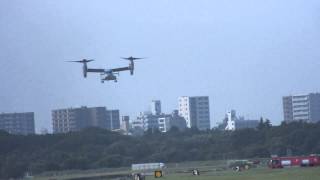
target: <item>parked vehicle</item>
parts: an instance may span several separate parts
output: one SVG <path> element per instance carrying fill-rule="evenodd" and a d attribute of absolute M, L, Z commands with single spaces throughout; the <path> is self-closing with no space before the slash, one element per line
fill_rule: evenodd
<path fill-rule="evenodd" d="M 270 160 L 269 165 L 270 168 L 281 168 L 293 166 L 302 166 L 300 167 L 307 166 L 320 166 L 320 156 L 318 155 L 311 155 L 309 156 L 301 156 L 283 157 L 274 157 Z"/>
<path fill-rule="evenodd" d="M 134 171 L 138 171 L 153 170 L 160 170 L 164 168 L 165 166 L 165 164 L 163 163 L 145 163 L 141 164 L 132 164 L 131 168 L 133 172 Z"/>

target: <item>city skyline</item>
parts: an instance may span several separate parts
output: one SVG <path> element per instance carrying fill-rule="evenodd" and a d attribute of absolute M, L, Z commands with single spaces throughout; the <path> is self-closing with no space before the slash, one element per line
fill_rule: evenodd
<path fill-rule="evenodd" d="M 50 110 L 61 107 L 104 106 L 113 109 L 120 109 L 123 115 L 136 116 L 138 112 L 148 109 L 151 99 L 161 99 L 163 106 L 162 111 L 169 112 L 178 106 L 177 97 L 203 95 L 210 96 L 211 117 L 213 125 L 221 121 L 227 109 L 236 109 L 249 118 L 265 117 L 271 120 L 273 124 L 279 124 L 283 120 L 282 109 L 282 97 L 289 94 L 302 94 L 320 91 L 320 85 L 314 82 L 315 77 L 319 77 L 320 56 L 319 45 L 319 12 L 320 2 L 315 0 L 281 1 L 272 0 L 267 2 L 227 1 L 229 2 L 202 0 L 196 2 L 179 0 L 173 1 L 150 2 L 145 0 L 120 2 L 116 1 L 93 1 L 89 3 L 84 1 L 27 1 L 0 1 L 0 47 L 0 68 L 1 93 L 0 98 L 0 112 L 35 112 L 37 133 L 44 127 L 51 129 Z M 104 68 L 128 65 L 119 58 L 128 56 L 149 57 L 137 63 L 135 75 L 131 76 L 127 73 L 121 73 L 121 82 L 101 84 L 95 75 L 90 74 L 87 79 L 82 79 L 80 66 L 64 63 L 68 60 L 79 60 L 85 58 L 95 59 L 91 66 Z"/>
<path fill-rule="evenodd" d="M 155 109 L 164 114 L 168 113 L 172 111 L 177 110 L 178 112 L 179 107 L 181 107 L 178 102 L 177 107 L 168 111 L 161 111 L 162 107 L 162 101 L 157 98 L 156 99 L 158 100 L 152 99 L 154 100 L 150 100 L 149 105 L 146 109 L 136 112 L 135 115 L 130 115 L 121 113 L 121 109 L 118 110 L 119 116 L 122 117 L 128 116 L 131 119 L 130 124 L 138 118 L 140 113 L 148 112 L 152 113 L 156 111 Z M 45 130 L 51 133 L 53 133 L 54 126 L 42 127 L 37 129 L 37 120 L 38 119 L 34 118 L 35 133 L 40 134 L 41 134 L 41 131 Z M 314 94 L 319 95 L 320 93 L 318 92 L 310 92 L 306 94 L 299 93 L 301 94 L 292 94 L 284 96 L 282 96 L 282 108 L 286 108 L 284 103 L 284 99 L 291 97 L 308 96 L 306 95 Z M 220 127 L 218 126 L 222 123 L 223 123 L 224 118 L 222 117 L 221 116 L 219 120 L 215 120 L 210 117 L 210 128 Z M 85 107 L 87 107 L 87 105 L 81 105 L 79 106 L 74 106 L 76 107 L 71 106 L 67 108 L 64 108 L 60 107 L 49 111 L 51 112 L 57 110 L 73 109 L 77 109 Z M 271 120 L 272 126 L 273 125 L 278 125 L 282 122 L 288 122 L 290 121 L 286 121 L 284 109 L 282 109 L 282 118 L 280 122 L 279 123 L 275 123 Z M 3 114 L 22 114 L 27 112 L 1 112 L 0 115 Z M 202 96 L 196 95 L 198 96 L 179 96 L 178 99 L 185 97 L 195 98 L 202 97 L 206 97 L 211 98 L 208 96 Z M 241 118 L 252 118 L 252 116 L 248 116 L 248 114 L 244 115 L 242 114 Z M 212 107 L 210 105 L 210 101 L 208 101 L 209 103 L 209 112 L 212 111 Z M 262 116 L 257 116 L 253 118 L 259 119 L 262 118 Z M 93 105 L 93 108 L 98 107 L 98 106 Z M 264 118 L 270 120 L 268 117 L 263 117 Z M 32 110 L 33 116 L 35 116 L 35 114 Z M 102 106 L 106 108 L 106 107 L 107 106 L 103 105 Z M 164 106 L 165 108 L 163 109 L 169 109 Z M 120 125 L 121 127 L 121 123 L 119 118 Z M 212 113 L 213 112 L 209 113 L 211 115 Z M 228 111 L 226 108 L 226 112 Z M 52 119 L 49 120 L 52 121 Z M 155 107 L 158 106 L 160 107 Z"/>
<path fill-rule="evenodd" d="M 308 119 L 301 119 L 307 122 L 312 122 L 314 123 L 319 121 L 318 111 L 319 107 L 320 101 L 319 102 L 320 93 L 316 92 L 311 92 L 307 94 L 299 94 L 282 96 L 283 107 L 283 120 L 280 122 L 285 122 L 289 123 L 294 121 L 298 121 L 299 119 L 293 119 L 294 112 L 298 109 L 300 114 L 302 109 L 303 111 L 302 115 L 307 116 L 306 113 L 311 113 L 309 109 L 312 107 L 314 114 L 316 111 L 317 115 L 313 115 L 313 122 Z M 102 108 L 106 111 L 117 111 L 118 119 L 119 122 L 118 127 L 122 126 L 120 121 L 120 117 L 126 117 L 131 119 L 130 124 L 137 120 L 137 119 L 141 113 L 149 113 L 153 115 L 159 116 L 164 115 L 168 115 L 168 112 L 162 112 L 161 100 L 152 100 L 148 109 L 144 111 L 140 111 L 138 116 L 128 116 L 120 113 L 120 110 L 107 110 L 106 106 L 100 107 L 89 107 L 88 109 L 94 110 Z M 195 100 L 200 98 L 200 105 L 203 104 L 202 98 L 205 98 L 205 102 L 210 103 L 208 96 L 179 96 L 179 101 L 177 109 L 171 109 L 171 111 L 175 111 L 179 112 L 180 108 L 185 108 L 185 103 L 189 104 L 184 98 L 191 99 L 195 99 Z M 60 108 L 51 110 L 52 113 L 57 111 L 80 110 L 84 108 L 87 109 L 86 104 L 81 106 L 77 107 Z M 34 112 L 1 112 L 0 115 L 5 115 L 26 114 L 31 113 L 33 117 L 34 127 L 36 126 L 36 119 L 34 119 Z M 41 134 L 41 131 L 45 130 L 54 133 L 55 126 L 42 128 L 37 131 L 33 130 L 35 134 L 36 133 Z M 211 128 L 218 127 L 223 124 L 225 119 L 222 118 L 221 121 L 217 121 L 217 124 L 210 124 L 210 129 Z M 188 116 L 184 117 L 184 116 L 185 112 L 181 111 L 180 117 L 183 117 L 185 118 L 187 125 L 189 121 L 189 129 L 191 126 Z M 245 120 L 245 116 L 239 116 L 244 122 L 249 120 Z M 227 112 L 228 115 L 232 112 L 235 113 L 235 109 Z M 311 99 L 312 96 L 312 106 L 309 106 Z M 299 104 L 294 103 L 303 103 L 303 107 Z M 209 105 L 208 109 L 209 113 L 211 108 Z M 210 123 L 214 121 L 210 118 Z M 276 125 L 278 124 L 274 124 L 271 120 L 271 124 Z M 53 123 L 56 120 L 51 119 Z M 98 127 L 96 124 L 92 126 Z M 257 119 L 262 117 L 255 117 Z M 192 104 L 189 105 L 189 109 Z M 306 108 L 309 110 L 306 112 Z M 53 113 L 51 117 L 53 119 Z M 105 127 L 100 126 L 104 129 Z M 195 105 L 199 103 L 193 104 Z M 298 107 L 294 106 L 298 105 Z M 291 112 L 291 114 L 287 115 Z M 269 118 L 263 117 L 267 119 Z M 202 110 L 202 108 L 199 109 Z"/>

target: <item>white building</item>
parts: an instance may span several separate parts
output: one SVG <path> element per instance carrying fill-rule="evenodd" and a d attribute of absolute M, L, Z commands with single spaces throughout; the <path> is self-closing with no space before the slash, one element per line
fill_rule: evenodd
<path fill-rule="evenodd" d="M 179 130 L 183 130 L 186 129 L 186 122 L 184 118 L 178 115 L 178 111 L 176 110 L 174 111 L 173 111 L 171 115 L 164 115 L 158 118 L 159 131 L 160 130 L 162 132 L 167 132 L 173 127 L 175 127 L 179 129 Z"/>
<path fill-rule="evenodd" d="M 147 131 L 149 129 L 158 129 L 159 125 L 158 124 L 158 116 L 154 115 L 153 115 L 149 112 L 140 112 L 139 116 L 137 118 L 132 124 L 133 128 L 141 128 L 145 131 Z"/>
<path fill-rule="evenodd" d="M 195 127 L 199 129 L 199 130 L 203 130 L 210 129 L 210 118 L 209 101 L 209 97 L 207 96 L 197 96 L 193 97 L 185 96 L 181 96 L 183 97 L 179 97 L 179 115 L 185 118 L 187 125 L 188 128 Z"/>
<path fill-rule="evenodd" d="M 179 116 L 177 111 L 173 111 L 173 113 L 172 114 L 168 114 L 154 115 L 147 112 L 141 113 L 140 113 L 136 120 L 135 119 L 132 123 L 132 128 L 135 129 L 140 129 L 144 131 L 146 131 L 150 129 L 157 129 L 161 132 L 168 132 L 172 127 L 176 127 L 180 130 L 184 130 L 186 127 L 186 122 L 184 118 L 180 116 Z"/>
<path fill-rule="evenodd" d="M 170 124 L 170 119 L 172 118 L 168 117 L 161 117 L 159 118 L 158 119 L 159 131 L 161 132 L 165 132 L 169 131 L 171 127 Z"/>
<path fill-rule="evenodd" d="M 299 95 L 287 96 L 283 97 L 283 103 L 284 121 L 288 122 L 299 121 L 311 122 L 315 123 L 320 121 L 320 93 L 311 93 L 309 94 L 303 94 Z"/>
<path fill-rule="evenodd" d="M 232 131 L 234 131 L 236 128 L 236 114 L 235 110 L 231 110 L 229 113 L 228 111 L 226 115 L 227 121 L 226 120 L 227 124 L 225 128 L 225 130 Z"/>

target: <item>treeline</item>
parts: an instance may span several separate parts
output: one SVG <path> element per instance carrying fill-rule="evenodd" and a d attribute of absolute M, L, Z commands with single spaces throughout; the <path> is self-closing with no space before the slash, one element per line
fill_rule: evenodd
<path fill-rule="evenodd" d="M 74 132 L 65 134 L 47 135 L 30 135 L 26 136 L 18 135 L 11 135 L 0 130 L 0 179 L 7 179 L 10 177 L 18 177 L 23 176 L 25 172 L 36 174 L 46 171 L 52 171 L 74 169 L 90 169 L 106 167 L 114 167 L 129 166 L 133 163 L 158 162 L 175 162 L 199 160 L 233 159 L 267 157 L 273 154 L 282 156 L 287 154 L 288 152 L 294 155 L 320 154 L 320 124 L 309 124 L 301 122 L 297 122 L 273 127 L 267 122 L 261 122 L 257 129 L 246 129 L 229 132 L 219 130 L 201 131 L 192 128 L 182 132 L 173 127 L 168 133 L 161 133 L 157 131 L 147 131 L 142 137 L 134 137 L 121 135 L 117 133 L 105 130 L 93 128 L 86 129 L 80 132 Z"/>

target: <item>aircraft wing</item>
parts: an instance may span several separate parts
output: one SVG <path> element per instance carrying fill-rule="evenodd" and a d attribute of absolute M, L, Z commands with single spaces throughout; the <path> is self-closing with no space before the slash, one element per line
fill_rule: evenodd
<path fill-rule="evenodd" d="M 87 69 L 87 72 L 99 73 L 103 73 L 106 71 L 103 69 Z"/>
<path fill-rule="evenodd" d="M 129 70 L 131 69 L 128 67 L 123 67 L 121 68 L 115 68 L 110 70 L 113 72 L 117 72 Z"/>

